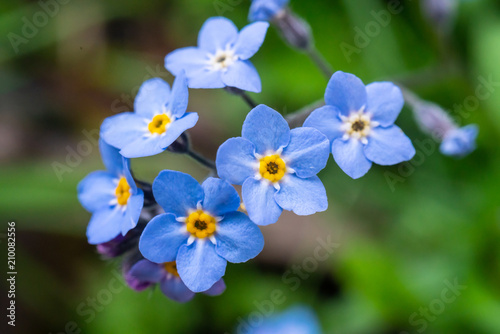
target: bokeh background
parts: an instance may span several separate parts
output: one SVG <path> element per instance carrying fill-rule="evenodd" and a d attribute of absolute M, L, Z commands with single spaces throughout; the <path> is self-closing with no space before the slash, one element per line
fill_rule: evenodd
<path fill-rule="evenodd" d="M 400 80 L 422 97 L 449 109 L 461 124 L 478 123 L 480 127 L 477 151 L 460 161 L 440 155 L 435 146 L 430 151 L 417 147 L 420 154 L 410 163 L 389 167 L 374 166 L 367 176 L 353 181 L 338 168 L 332 158 L 320 175 L 328 191 L 329 211 L 305 218 L 286 213 L 276 225 L 263 228 L 267 246 L 253 262 L 229 266 L 225 277 L 228 289 L 220 298 L 200 295 L 184 306 L 166 299 L 159 291 L 137 293 L 123 286 L 117 261 L 104 261 L 86 241 L 85 231 L 90 215 L 78 204 L 75 185 L 89 172 L 103 168 L 94 138 L 104 117 L 132 109 L 132 101 L 143 80 L 159 76 L 172 83 L 173 78 L 163 67 L 164 56 L 176 48 L 195 45 L 198 30 L 207 18 L 221 14 L 233 20 L 240 29 L 247 23 L 249 0 L 198 0 L 136 1 L 60 0 L 45 24 L 31 31 L 22 29 L 44 8 L 36 1 L 4 0 L 0 2 L 0 208 L 1 217 L 0 268 L 6 268 L 6 221 L 17 222 L 17 333 L 231 333 L 277 291 L 283 292 L 282 302 L 273 304 L 273 313 L 297 304 L 309 305 L 316 312 L 325 333 L 353 334 L 426 333 L 500 333 L 500 190 L 500 86 L 465 117 L 458 115 L 455 107 L 475 95 L 481 77 L 500 82 L 500 3 L 494 0 L 461 1 L 448 34 L 437 32 L 422 13 L 419 1 L 402 1 L 403 9 L 362 48 L 347 58 L 340 45 L 355 45 L 356 32 L 375 20 L 372 11 L 387 10 L 387 0 L 291 1 L 291 7 L 312 25 L 317 46 L 335 68 L 358 75 L 366 83 L 378 80 Z M 306 56 L 286 46 L 272 28 L 263 46 L 252 60 L 262 77 L 263 92 L 251 97 L 287 114 L 322 98 L 327 82 Z M 189 110 L 200 113 L 200 123 L 190 132 L 195 149 L 214 159 L 217 147 L 229 137 L 238 136 L 249 108 L 239 99 L 220 90 L 191 90 Z M 189 172 L 201 181 L 208 172 L 186 157 L 166 153 L 155 157 L 132 160 L 137 177 L 150 181 L 164 168 Z M 289 272 L 314 255 L 314 248 L 329 237 L 337 245 L 331 256 L 299 281 L 296 291 L 287 279 L 300 277 Z M 428 139 L 416 126 L 410 109 L 405 107 L 396 123 L 416 142 Z M 5 325 L 6 280 L 1 279 L 1 333 L 13 330 Z M 443 291 L 454 282 L 464 286 L 450 302 L 443 302 Z M 24 39 L 12 46 L 13 33 Z M 399 176 L 391 186 L 387 176 Z"/>

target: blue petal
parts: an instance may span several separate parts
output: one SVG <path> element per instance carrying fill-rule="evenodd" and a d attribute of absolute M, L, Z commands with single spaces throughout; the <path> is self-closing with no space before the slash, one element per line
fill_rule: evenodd
<path fill-rule="evenodd" d="M 214 89 L 227 87 L 226 86 L 222 79 L 222 72 L 218 70 L 213 70 L 205 67 L 197 69 L 199 70 L 192 73 L 189 77 L 189 87 L 195 89 Z"/>
<path fill-rule="evenodd" d="M 301 178 L 291 174 L 286 176 L 280 184 L 281 188 L 274 196 L 276 201 L 283 209 L 291 211 L 298 215 L 309 215 L 327 210 L 328 205 L 326 191 L 321 181 L 316 175 L 308 178 Z"/>
<path fill-rule="evenodd" d="M 226 181 L 216 178 L 209 177 L 205 180 L 202 185 L 201 185 L 204 191 L 203 209 L 216 216 L 222 216 L 230 212 L 236 211 L 240 205 L 240 198 L 235 188 Z"/>
<path fill-rule="evenodd" d="M 110 206 L 110 202 L 115 198 L 115 192 L 117 185 L 117 177 L 110 172 L 102 171 L 95 171 L 86 176 L 77 186 L 78 198 L 83 207 L 90 212 L 94 212 Z"/>
<path fill-rule="evenodd" d="M 459 158 L 464 156 L 470 153 L 475 150 L 476 146 L 475 141 L 477 137 L 479 130 L 478 126 L 476 124 L 472 124 L 461 128 L 452 130 L 446 134 L 440 146 L 440 150 L 442 154 Z"/>
<path fill-rule="evenodd" d="M 106 118 L 101 126 L 100 135 L 105 142 L 117 148 L 121 149 L 131 143 L 149 133 L 148 128 L 148 119 L 131 112 L 127 112 Z"/>
<path fill-rule="evenodd" d="M 270 24 L 266 22 L 257 22 L 252 24 L 248 25 L 240 31 L 238 38 L 235 45 L 234 44 L 235 53 L 240 59 L 245 60 L 251 58 L 259 49 L 263 43 L 268 29 Z"/>
<path fill-rule="evenodd" d="M 250 8 L 249 17 L 249 21 L 268 21 L 274 18 L 274 16 L 288 4 L 290 0 L 253 0 Z"/>
<path fill-rule="evenodd" d="M 363 146 L 359 140 L 352 138 L 346 141 L 339 138 L 334 141 L 332 145 L 332 153 L 335 161 L 344 172 L 352 178 L 355 179 L 359 178 L 366 174 L 372 165 L 372 161 L 368 160 L 363 151 Z"/>
<path fill-rule="evenodd" d="M 181 71 L 174 81 L 172 91 L 171 97 L 168 103 L 168 107 L 173 117 L 179 118 L 185 114 L 188 105 L 188 101 L 189 95 L 186 76 L 184 71 Z"/>
<path fill-rule="evenodd" d="M 145 117 L 146 118 L 152 118 L 155 114 L 159 114 L 164 112 L 167 103 L 170 97 L 170 85 L 160 78 L 153 78 L 146 81 L 142 84 L 134 101 L 134 109 L 137 114 Z"/>
<path fill-rule="evenodd" d="M 195 295 L 195 293 L 188 289 L 181 279 L 177 277 L 173 277 L 171 278 L 166 278 L 161 282 L 160 287 L 161 291 L 169 298 L 180 303 L 184 303 L 189 301 L 193 299 Z"/>
<path fill-rule="evenodd" d="M 203 239 L 197 239 L 190 245 L 181 245 L 176 261 L 178 272 L 182 280 L 191 291 L 196 292 L 202 292 L 211 288 L 215 283 L 221 279 L 225 272 L 227 261 L 218 255 L 215 250 L 215 246 L 207 238 Z"/>
<path fill-rule="evenodd" d="M 325 101 L 327 105 L 331 105 L 337 107 L 343 115 L 348 116 L 351 112 L 360 110 L 367 102 L 367 96 L 366 89 L 362 81 L 354 75 L 352 74 L 336 71 L 331 78 L 327 86 L 325 94 Z"/>
<path fill-rule="evenodd" d="M 222 72 L 222 80 L 225 85 L 238 88 L 244 90 L 258 93 L 261 92 L 261 81 L 259 75 L 257 71 L 251 62 L 247 60 L 238 60 L 226 69 L 228 70 Z"/>
<path fill-rule="evenodd" d="M 218 50 L 224 50 L 229 45 L 237 41 L 238 35 L 238 30 L 232 21 L 223 17 L 212 17 L 205 22 L 200 31 L 198 37 L 198 47 L 202 50 L 214 53 Z"/>
<path fill-rule="evenodd" d="M 267 225 L 272 224 L 278 221 L 278 219 L 282 212 L 282 208 L 275 202 L 274 195 L 276 190 L 272 185 L 267 182 L 259 180 L 255 180 L 254 178 L 249 178 L 243 183 L 242 190 L 242 198 L 249 216 L 252 221 L 258 225 Z"/>
<path fill-rule="evenodd" d="M 268 150 L 273 152 L 288 145 L 290 138 L 290 130 L 287 122 L 279 113 L 265 105 L 259 105 L 248 114 L 242 128 L 242 137 L 250 141 L 255 145 L 256 153 L 265 154 Z"/>
<path fill-rule="evenodd" d="M 126 219 L 123 220 L 121 229 L 122 235 L 125 235 L 127 232 L 136 227 L 143 207 L 144 201 L 144 195 L 142 189 L 137 189 L 136 194 L 131 196 L 128 201 L 126 207 L 127 214 Z"/>
<path fill-rule="evenodd" d="M 184 71 L 188 79 L 191 79 L 195 73 L 196 73 L 208 66 L 208 62 L 209 60 L 207 52 L 203 51 L 196 47 L 188 47 L 175 50 L 167 55 L 165 58 L 165 65 L 166 69 L 176 76 L 178 76 Z"/>
<path fill-rule="evenodd" d="M 175 171 L 163 170 L 156 178 L 153 183 L 153 194 L 158 204 L 164 209 L 166 213 L 171 213 L 178 217 L 186 217 L 190 209 L 196 209 L 198 203 L 202 201 L 204 197 L 203 189 L 195 179 L 189 175 L 181 172 Z"/>
<path fill-rule="evenodd" d="M 87 228 L 87 234 L 88 242 L 94 245 L 110 241 L 119 235 L 121 231 L 122 222 L 128 218 L 126 212 L 122 210 L 119 206 L 110 207 L 94 212 Z"/>
<path fill-rule="evenodd" d="M 392 83 L 390 82 L 376 82 L 366 86 L 367 98 L 367 106 L 366 111 L 372 114 L 372 120 L 380 123 L 384 127 L 390 126 L 395 122 L 404 105 L 404 99 L 400 88 Z"/>
<path fill-rule="evenodd" d="M 283 150 L 282 155 L 286 162 L 286 166 L 292 168 L 299 177 L 306 178 L 315 175 L 325 167 L 330 154 L 330 142 L 321 132 L 313 128 L 306 128 L 302 127 L 291 130 L 290 144 Z"/>
<path fill-rule="evenodd" d="M 240 263 L 248 261 L 258 255 L 262 250 L 264 246 L 264 238 L 259 228 L 242 212 L 233 212 L 226 215 L 222 221 L 218 223 L 217 231 L 215 236 L 217 241 L 216 250 L 217 254 L 224 258 L 228 261 L 234 263 Z"/>
<path fill-rule="evenodd" d="M 222 144 L 217 151 L 216 164 L 218 174 L 221 178 L 229 181 L 230 183 L 240 185 L 250 176 L 254 176 L 256 172 L 254 167 L 256 166 L 257 162 L 254 154 L 255 152 L 255 146 L 249 141 L 243 138 L 239 137 L 237 138 L 231 138 Z"/>
<path fill-rule="evenodd" d="M 368 159 L 380 165 L 392 165 L 409 160 L 415 155 L 415 150 L 410 140 L 403 132 L 400 128 L 394 125 L 387 128 L 377 127 L 372 130 L 368 139 L 368 144 L 365 145 L 364 152 Z"/>
<path fill-rule="evenodd" d="M 331 143 L 335 139 L 343 136 L 344 132 L 341 129 L 342 122 L 339 116 L 340 112 L 336 107 L 328 105 L 316 109 L 312 112 L 304 122 L 303 127 L 311 127 L 316 129 L 323 133 L 328 139 Z"/>
<path fill-rule="evenodd" d="M 204 292 L 203 293 L 210 296 L 217 296 L 221 294 L 225 291 L 226 287 L 225 283 L 223 279 L 221 279 L 215 283 L 211 288 Z"/>
<path fill-rule="evenodd" d="M 120 153 L 118 149 L 112 146 L 107 143 L 101 138 L 99 141 L 99 146 L 102 160 L 107 170 L 112 173 L 116 175 L 124 175 L 125 165 L 129 164 L 128 158 L 124 160 Z"/>
<path fill-rule="evenodd" d="M 143 259 L 134 264 L 129 271 L 129 275 L 141 281 L 147 282 L 158 283 L 166 275 L 162 269 L 161 265 L 157 264 L 145 259 Z"/>
<path fill-rule="evenodd" d="M 179 248 L 181 245 L 186 243 L 189 236 L 184 224 L 177 221 L 173 215 L 167 213 L 156 216 L 147 224 L 139 240 L 139 250 L 146 259 L 156 263 L 161 263 L 175 261 L 178 253 Z"/>

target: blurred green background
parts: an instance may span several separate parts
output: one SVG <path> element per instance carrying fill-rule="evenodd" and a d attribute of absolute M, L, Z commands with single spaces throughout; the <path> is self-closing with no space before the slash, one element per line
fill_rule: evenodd
<path fill-rule="evenodd" d="M 403 1 L 404 10 L 348 59 L 339 46 L 354 43 L 356 32 L 375 20 L 372 11 L 387 10 L 387 0 L 291 1 L 291 7 L 311 24 L 318 48 L 337 70 L 354 73 L 368 83 L 377 80 L 402 80 L 419 95 L 450 110 L 461 124 L 479 123 L 478 149 L 465 159 L 456 160 L 440 155 L 434 142 L 430 151 L 416 146 L 419 152 L 412 162 L 390 167 L 375 166 L 363 179 L 352 180 L 339 169 L 331 158 L 326 169 L 320 174 L 329 195 L 329 211 L 307 218 L 285 213 L 277 224 L 262 229 L 267 243 L 263 253 L 247 264 L 229 265 L 226 276 L 227 290 L 220 298 L 200 295 L 184 306 L 166 299 L 159 291 L 137 293 L 123 286 L 118 263 L 102 260 L 93 247 L 86 243 L 85 231 L 90 215 L 77 203 L 76 185 L 88 172 L 103 168 L 94 140 L 103 118 L 131 109 L 134 96 L 142 82 L 156 75 L 172 83 L 173 78 L 163 67 L 164 56 L 176 48 L 195 45 L 198 31 L 206 18 L 220 14 L 233 20 L 240 29 L 246 24 L 250 1 L 228 0 L 111 1 L 83 0 L 61 0 L 47 22 L 26 35 L 23 27 L 45 9 L 36 1 L 3 0 L 0 5 L 0 156 L 1 268 L 6 268 L 6 221 L 17 222 L 17 333 L 231 333 L 269 300 L 275 289 L 285 296 L 271 306 L 278 311 L 298 303 L 312 306 L 317 313 L 325 333 L 353 334 L 402 333 L 500 333 L 500 149 L 500 100 L 499 87 L 464 119 L 452 110 L 474 94 L 482 76 L 500 82 L 500 4 L 494 0 L 461 2 L 450 38 L 442 40 L 423 17 L 418 1 Z M 306 56 L 287 47 L 272 28 L 261 50 L 252 59 L 261 76 L 264 91 L 251 97 L 286 114 L 322 98 L 327 82 Z M 190 132 L 195 149 L 214 159 L 217 147 L 229 137 L 238 136 L 248 108 L 241 100 L 220 90 L 191 90 L 189 110 L 200 113 L 200 123 Z M 207 171 L 185 157 L 167 153 L 158 156 L 132 160 L 137 177 L 150 181 L 163 169 L 182 170 L 203 181 Z M 320 241 L 328 238 L 338 244 L 332 254 L 304 277 L 289 271 L 308 263 Z M 416 142 L 427 139 L 416 127 L 410 110 L 406 106 L 396 123 Z M 6 279 L 0 280 L 2 308 L 7 304 Z M 446 288 L 456 282 L 462 286 L 455 294 Z M 13 33 L 23 38 L 12 45 Z M 0 328 L 7 328 L 3 311 Z"/>

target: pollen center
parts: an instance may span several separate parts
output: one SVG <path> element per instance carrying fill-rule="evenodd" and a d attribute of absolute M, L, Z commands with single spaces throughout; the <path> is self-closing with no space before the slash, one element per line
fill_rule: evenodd
<path fill-rule="evenodd" d="M 378 123 L 371 120 L 371 117 L 362 110 L 352 113 L 347 117 L 342 118 L 343 122 L 342 129 L 345 133 L 346 138 L 353 138 L 361 140 L 362 143 L 367 143 L 366 137 L 368 137 L 370 133 L 372 128 L 378 126 Z"/>
<path fill-rule="evenodd" d="M 152 120 L 148 125 L 148 129 L 152 134 L 156 133 L 157 134 L 162 134 L 166 132 L 167 131 L 167 127 L 171 122 L 171 120 L 169 116 L 165 114 L 161 114 L 154 116 Z"/>
<path fill-rule="evenodd" d="M 131 188 L 128 183 L 125 177 L 121 177 L 116 188 L 115 193 L 117 200 L 118 204 L 124 206 L 122 205 L 126 205 L 131 194 L 130 191 Z"/>
<path fill-rule="evenodd" d="M 179 277 L 179 275 L 177 269 L 176 262 L 174 261 L 170 262 L 168 262 L 164 263 L 164 269 L 169 273 L 177 277 Z"/>
<path fill-rule="evenodd" d="M 361 131 L 365 128 L 365 124 L 362 120 L 358 120 L 353 123 L 351 127 L 353 131 Z"/>
<path fill-rule="evenodd" d="M 286 170 L 286 165 L 283 159 L 277 154 L 273 155 L 264 156 L 260 161 L 259 171 L 262 177 L 272 182 L 277 182 L 281 180 L 285 174 Z"/>
<path fill-rule="evenodd" d="M 192 213 L 187 217 L 186 222 L 186 227 L 188 232 L 193 236 L 199 238 L 205 238 L 211 236 L 215 232 L 216 228 L 216 220 L 214 217 L 202 210 L 199 210 Z"/>
<path fill-rule="evenodd" d="M 237 56 L 234 55 L 234 51 L 229 49 L 225 49 L 227 50 L 219 50 L 214 54 L 209 56 L 209 63 L 213 70 L 224 70 L 228 68 L 230 66 L 237 60 Z"/>

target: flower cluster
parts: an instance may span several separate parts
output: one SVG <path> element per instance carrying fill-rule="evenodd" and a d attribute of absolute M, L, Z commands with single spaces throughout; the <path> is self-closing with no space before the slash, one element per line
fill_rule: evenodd
<path fill-rule="evenodd" d="M 176 76 L 172 86 L 157 77 L 143 83 L 135 99 L 134 112 L 126 112 L 107 118 L 101 126 L 100 148 L 103 162 L 107 170 L 90 173 L 78 186 L 78 197 L 83 207 L 92 213 L 87 232 L 88 242 L 97 246 L 98 251 L 106 257 L 122 257 L 124 277 L 129 286 L 138 291 L 157 285 L 166 296 L 178 302 L 187 302 L 200 292 L 214 297 L 226 291 L 224 277 L 228 263 L 242 263 L 254 258 L 263 250 L 264 240 L 260 227 L 278 222 L 284 209 L 304 217 L 328 209 L 327 192 L 318 174 L 327 166 L 330 153 L 339 167 L 354 180 L 369 172 L 373 163 L 384 166 L 397 164 L 411 159 L 416 153 L 411 141 L 395 123 L 405 102 L 402 90 L 391 82 L 377 82 L 366 85 L 354 75 L 339 71 L 328 75 L 329 80 L 324 96 L 325 105 L 315 110 L 306 110 L 304 126 L 290 128 L 290 120 L 268 106 L 255 104 L 245 92 L 261 92 L 261 78 L 249 59 L 262 47 L 270 20 L 287 31 L 283 32 L 286 40 L 310 51 L 311 40 L 305 25 L 284 24 L 294 17 L 286 6 L 289 1 L 262 1 L 254 0 L 249 18 L 254 22 L 239 31 L 230 20 L 221 17 L 209 18 L 200 30 L 197 47 L 182 48 L 169 53 L 165 59 L 165 68 Z M 194 112 L 187 112 L 189 88 L 224 88 L 230 92 L 237 92 L 252 106 L 242 125 L 241 137 L 227 139 L 218 149 L 215 162 L 208 160 L 192 149 L 186 131 L 197 125 L 200 116 Z M 135 179 L 130 169 L 130 159 L 156 155 L 166 151 L 187 154 L 212 171 L 201 184 L 191 176 L 180 171 L 164 170 L 150 183 Z M 442 137 L 442 152 L 449 155 L 463 155 L 473 150 L 477 129 L 474 125 L 463 128 L 451 127 Z M 241 200 L 237 191 L 234 186 L 241 186 Z M 283 318 L 296 317 L 292 312 Z M 328 73 L 328 65 L 321 68 Z"/>

